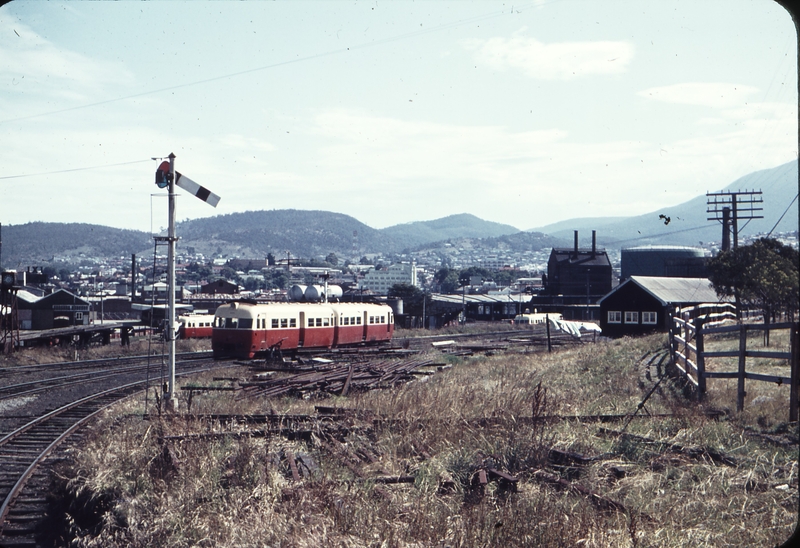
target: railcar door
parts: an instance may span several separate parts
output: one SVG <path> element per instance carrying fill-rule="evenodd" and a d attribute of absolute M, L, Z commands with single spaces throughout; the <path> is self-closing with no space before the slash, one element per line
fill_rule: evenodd
<path fill-rule="evenodd" d="M 306 318 L 305 311 L 299 311 L 299 331 L 298 348 L 302 347 L 304 346 L 306 329 Z"/>

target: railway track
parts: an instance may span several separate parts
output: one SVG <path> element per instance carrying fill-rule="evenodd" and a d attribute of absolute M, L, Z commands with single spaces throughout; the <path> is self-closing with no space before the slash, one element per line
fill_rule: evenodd
<path fill-rule="evenodd" d="M 18 368 L 13 373 L 37 375 L 46 372 L 46 377 L 9 384 L 0 389 L 0 399 L 18 398 L 58 390 L 67 391 L 69 387 L 116 382 L 117 386 L 98 389 L 29 420 L 6 434 L 0 434 L 0 547 L 42 546 L 41 522 L 47 515 L 48 501 L 46 495 L 50 480 L 49 472 L 43 465 L 69 437 L 107 407 L 143 389 L 147 381 L 140 378 L 130 383 L 123 380 L 146 372 L 148 367 L 161 367 L 159 363 L 149 365 L 145 356 L 113 360 L 97 360 L 91 363 L 51 364 Z M 257 383 L 245 388 L 258 393 L 276 391 L 301 390 L 321 384 L 338 392 L 345 393 L 351 384 L 355 387 L 358 383 L 377 384 L 396 381 L 392 375 L 409 377 L 413 374 L 430 374 L 414 371 L 419 367 L 433 365 L 427 361 L 407 360 L 389 364 L 391 371 L 370 372 L 374 379 L 354 366 L 336 373 L 336 379 L 330 378 L 334 372 L 316 372 L 300 378 L 297 386 L 283 380 L 272 386 L 267 383 Z M 514 340 L 518 344 L 540 344 L 546 340 L 544 330 L 512 329 L 492 332 L 440 335 L 396 339 L 391 346 L 377 349 L 378 354 L 389 355 L 431 347 L 432 343 L 452 340 L 463 348 L 491 348 Z M 235 363 L 214 362 L 205 356 L 185 356 L 179 363 L 179 377 L 221 367 L 236 367 Z M 376 349 L 360 349 L 374 357 Z M 341 353 L 352 353 L 355 349 L 341 349 Z M 0 371 L 1 376 L 9 375 L 7 368 Z M 74 370 L 69 374 L 63 374 L 65 369 Z M 180 372 L 181 366 L 189 369 Z"/>
<path fill-rule="evenodd" d="M 106 360 L 93 360 L 89 362 L 70 362 L 65 364 L 47 364 L 47 369 L 39 369 L 16 371 L 14 376 L 7 376 L 5 380 L 7 384 L 0 387 L 0 401 L 32 395 L 50 390 L 88 382 L 96 383 L 122 375 L 147 372 L 148 368 L 152 371 L 157 371 L 162 367 L 162 363 L 154 362 L 146 356 L 140 356 L 131 358 Z M 175 363 L 179 367 L 191 364 L 194 360 L 211 358 L 211 352 L 203 352 L 201 356 L 193 355 L 196 353 L 180 355 L 181 359 Z M 60 373 L 68 369 L 84 371 L 65 375 Z M 32 380 L 22 380 L 32 376 L 39 377 Z M 57 369 L 58 365 L 65 365 Z"/>
<path fill-rule="evenodd" d="M 41 546 L 41 521 L 46 515 L 48 501 L 46 495 L 49 484 L 49 472 L 41 465 L 62 445 L 65 440 L 103 410 L 127 397 L 144 389 L 148 380 L 139 380 L 103 389 L 44 413 L 0 437 L 0 547 Z M 234 367 L 230 362 L 214 362 L 210 360 L 194 361 L 195 367 L 179 372 L 177 376 L 185 376 L 224 367 Z"/>

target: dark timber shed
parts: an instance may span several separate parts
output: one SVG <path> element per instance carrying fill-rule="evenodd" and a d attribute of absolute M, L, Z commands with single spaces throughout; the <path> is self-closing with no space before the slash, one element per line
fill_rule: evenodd
<path fill-rule="evenodd" d="M 599 301 L 600 309 L 600 325 L 604 336 L 619 337 L 627 335 L 639 335 L 655 331 L 668 331 L 669 310 L 676 306 L 684 307 L 705 303 L 717 303 L 725 301 L 718 297 L 707 278 L 692 278 L 632 276 L 606 295 Z"/>

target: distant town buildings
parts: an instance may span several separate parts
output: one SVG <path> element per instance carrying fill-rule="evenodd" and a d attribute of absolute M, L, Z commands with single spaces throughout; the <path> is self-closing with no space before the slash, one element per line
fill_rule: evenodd
<path fill-rule="evenodd" d="M 374 269 L 367 272 L 359 283 L 360 288 L 366 289 L 380 295 L 387 295 L 391 286 L 399 284 L 406 284 L 417 286 L 417 271 L 416 262 L 410 263 L 401 263 L 391 265 L 380 270 Z"/>

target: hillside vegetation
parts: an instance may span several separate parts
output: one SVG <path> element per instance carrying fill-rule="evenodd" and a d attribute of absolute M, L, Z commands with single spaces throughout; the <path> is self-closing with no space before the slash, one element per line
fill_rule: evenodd
<path fill-rule="evenodd" d="M 483 220 L 473 215 L 467 214 L 458 214 L 434 220 L 414 222 L 396 225 L 382 229 L 381 232 L 392 238 L 403 248 L 408 248 L 456 238 L 489 238 L 518 233 L 521 231 L 513 226 Z"/>
<path fill-rule="evenodd" d="M 623 424 L 548 417 L 632 413 L 653 384 L 641 370 L 640 356 L 661 349 L 665 338 L 661 336 L 587 344 L 553 353 L 525 353 L 463 358 L 435 355 L 447 367 L 435 374 L 396 388 L 341 397 L 312 399 L 249 397 L 223 392 L 195 395 L 191 417 L 141 420 L 141 402 L 133 402 L 107 416 L 64 465 L 56 492 L 66 498 L 59 533 L 74 546 L 489 547 L 570 546 L 611 547 L 666 546 L 773 546 L 789 538 L 797 519 L 796 427 L 785 424 L 788 387 L 754 387 L 745 413 L 714 418 L 704 411 L 731 407 L 730 394 L 715 384 L 704 409 L 689 401 L 671 381 L 663 382 L 645 407 L 648 413 L 670 416 L 633 418 L 622 434 Z M 250 413 L 284 417 L 278 427 L 200 419 L 213 413 Z M 338 420 L 319 418 L 302 427 L 300 416 L 315 416 L 315 405 L 350 410 Z M 293 479 L 290 461 L 297 463 L 299 479 Z M 390 483 L 391 478 L 410 478 L 409 483 Z M 210 376 L 197 384 L 213 384 Z"/>
<path fill-rule="evenodd" d="M 152 251 L 153 242 L 150 235 L 144 232 L 82 223 L 55 223 L 33 222 L 20 225 L 3 225 L 2 230 L 2 238 L 3 268 L 23 268 L 29 266 L 38 266 L 49 263 L 56 257 L 77 258 L 82 253 L 88 257 L 112 257 L 127 256 L 148 248 Z"/>

